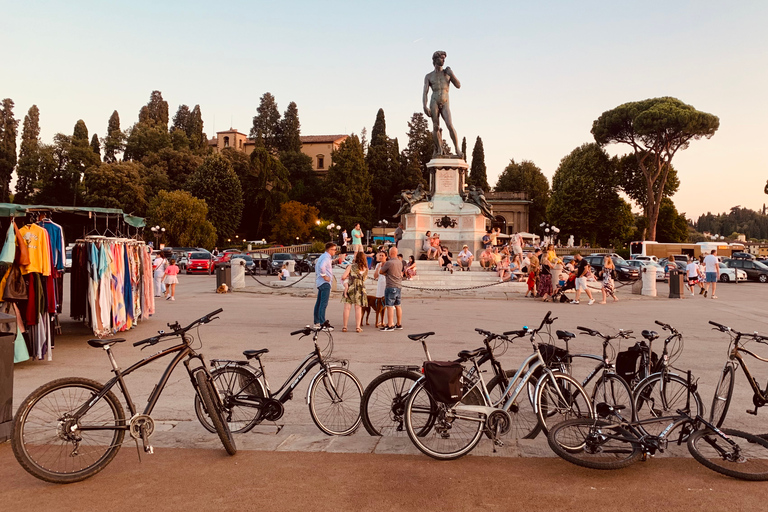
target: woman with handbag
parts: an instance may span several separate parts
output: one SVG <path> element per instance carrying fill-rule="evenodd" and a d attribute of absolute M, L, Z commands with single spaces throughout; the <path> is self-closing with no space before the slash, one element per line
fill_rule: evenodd
<path fill-rule="evenodd" d="M 602 284 L 602 300 L 599 304 L 606 304 L 607 295 L 611 295 L 615 302 L 619 301 L 615 294 L 614 281 L 615 265 L 610 255 L 606 255 L 603 264 L 603 268 L 601 272 Z"/>

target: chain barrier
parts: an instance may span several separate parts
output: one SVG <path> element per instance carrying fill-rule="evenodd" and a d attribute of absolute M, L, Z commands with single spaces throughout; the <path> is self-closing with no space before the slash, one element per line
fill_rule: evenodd
<path fill-rule="evenodd" d="M 511 282 L 513 281 L 504 281 L 502 282 L 497 282 L 478 285 L 468 287 L 456 288 L 424 288 L 409 286 L 401 283 L 401 287 L 420 291 L 435 291 L 439 292 L 448 291 L 460 291 L 478 289 L 499 285 Z"/>
<path fill-rule="evenodd" d="M 274 289 L 275 288 L 287 288 L 293 286 L 297 284 L 310 275 L 307 271 L 302 277 L 295 281 L 289 284 L 282 286 L 274 286 L 270 284 L 265 283 L 256 278 L 255 274 L 250 275 L 255 281 L 263 286 Z"/>

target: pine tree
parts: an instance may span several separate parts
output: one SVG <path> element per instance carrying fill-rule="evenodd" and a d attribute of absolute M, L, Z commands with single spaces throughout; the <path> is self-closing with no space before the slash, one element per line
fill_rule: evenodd
<path fill-rule="evenodd" d="M 101 161 L 101 153 L 100 142 L 98 137 L 96 133 L 94 133 L 91 139 L 91 143 L 90 144 L 92 151 L 96 154 L 98 159 Z"/>
<path fill-rule="evenodd" d="M 532 202 L 529 208 L 529 227 L 533 228 L 546 220 L 546 214 L 550 193 L 548 180 L 541 170 L 533 162 L 525 160 L 518 164 L 513 158 L 499 177 L 495 188 L 496 192 L 524 192 Z M 515 226 L 516 230 L 520 231 L 519 226 Z"/>
<path fill-rule="evenodd" d="M 139 122 L 142 122 L 155 125 L 167 131 L 168 131 L 169 111 L 168 103 L 163 100 L 162 93 L 156 90 L 151 93 L 149 103 L 140 110 L 139 118 Z"/>
<path fill-rule="evenodd" d="M 107 135 L 102 139 L 103 154 L 104 152 L 103 159 L 105 163 L 113 163 L 117 161 L 117 153 L 122 152 L 124 148 L 125 136 L 120 128 L 120 120 L 118 112 L 115 110 L 110 117 L 108 122 Z"/>
<path fill-rule="evenodd" d="M 2 106 L 0 109 L 0 202 L 8 202 L 10 193 L 10 185 L 11 177 L 17 162 L 16 146 L 17 130 L 19 121 L 14 118 L 13 112 L 14 102 L 9 98 L 2 100 Z"/>
<path fill-rule="evenodd" d="M 290 102 L 280 122 L 279 139 L 279 145 L 278 149 L 282 152 L 301 152 L 300 124 L 297 106 L 295 102 Z"/>
<path fill-rule="evenodd" d="M 373 208 L 370 190 L 371 177 L 367 167 L 359 139 L 355 134 L 346 139 L 332 155 L 332 163 L 327 174 L 324 185 L 324 196 L 321 201 L 321 211 L 324 217 L 336 220 L 339 225 L 350 229 L 358 222 L 364 226 L 371 224 L 373 213 Z"/>
<path fill-rule="evenodd" d="M 487 175 L 486 166 L 484 160 L 484 150 L 482 140 L 478 135 L 473 151 L 470 173 L 467 184 L 481 188 L 485 191 L 489 191 L 489 186 L 487 180 Z"/>
<path fill-rule="evenodd" d="M 257 144 L 261 145 L 271 152 L 276 152 L 278 149 L 278 142 L 280 135 L 280 116 L 275 98 L 271 93 L 267 92 L 261 97 L 259 106 L 257 109 L 257 114 L 253 119 L 253 126 L 250 133 L 250 137 L 256 139 Z"/>
<path fill-rule="evenodd" d="M 19 155 L 17 173 L 16 193 L 14 199 L 17 204 L 28 204 L 34 190 L 34 183 L 38 179 L 40 167 L 40 143 L 39 110 L 37 106 L 33 105 L 29 110 L 24 120 L 21 145 Z"/>
<path fill-rule="evenodd" d="M 178 108 L 176 113 L 173 118 L 173 124 L 171 128 L 171 133 L 175 129 L 179 129 L 187 133 L 189 123 L 189 119 L 191 112 L 188 106 L 182 103 Z"/>

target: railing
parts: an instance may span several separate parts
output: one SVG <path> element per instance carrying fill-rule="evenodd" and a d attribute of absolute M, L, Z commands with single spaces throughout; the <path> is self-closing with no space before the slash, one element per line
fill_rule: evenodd
<path fill-rule="evenodd" d="M 612 249 L 608 248 L 577 247 L 556 247 L 555 251 L 558 256 L 572 255 L 574 252 L 578 252 L 583 255 L 598 254 L 606 254 L 612 252 Z"/>
<path fill-rule="evenodd" d="M 270 255 L 276 253 L 281 253 L 302 254 L 309 251 L 311 247 L 311 244 L 300 244 L 291 246 L 281 247 L 259 248 L 259 245 L 254 246 L 252 245 L 253 250 L 244 252 L 251 253 L 260 253 Z"/>

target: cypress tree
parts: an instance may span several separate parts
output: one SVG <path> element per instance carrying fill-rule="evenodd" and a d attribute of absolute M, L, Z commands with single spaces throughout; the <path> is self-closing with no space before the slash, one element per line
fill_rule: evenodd
<path fill-rule="evenodd" d="M 489 186 L 487 180 L 487 175 L 486 166 L 484 160 L 484 150 L 482 140 L 478 135 L 473 151 L 471 166 L 468 181 L 468 185 L 474 185 L 477 187 L 481 188 L 485 191 L 489 191 Z"/>
<path fill-rule="evenodd" d="M 190 114 L 186 132 L 190 142 L 190 147 L 194 152 L 199 153 L 205 152 L 207 148 L 207 138 L 204 132 L 204 128 L 200 106 L 195 104 Z"/>
<path fill-rule="evenodd" d="M 9 189 L 11 177 L 17 162 L 16 146 L 17 130 L 19 121 L 14 118 L 13 111 L 14 103 L 10 98 L 6 98 L 2 102 L 0 109 L 0 201 L 4 202 L 8 202 L 10 193 Z"/>
<path fill-rule="evenodd" d="M 321 201 L 321 210 L 326 218 L 334 219 L 342 226 L 350 229 L 359 221 L 363 227 L 372 221 L 373 211 L 372 199 L 370 191 L 371 176 L 368 170 L 360 141 L 355 134 L 346 139 L 332 155 L 333 161 L 326 176 L 324 196 Z"/>
<path fill-rule="evenodd" d="M 94 133 L 91 139 L 91 141 L 90 145 L 92 150 L 97 156 L 100 162 L 101 158 L 101 154 L 100 145 L 99 139 L 96 133 Z"/>
<path fill-rule="evenodd" d="M 290 102 L 280 123 L 279 151 L 284 151 L 301 152 L 300 128 L 300 124 L 297 106 L 295 102 Z"/>
<path fill-rule="evenodd" d="M 116 154 L 124 150 L 125 137 L 120 128 L 120 120 L 118 112 L 115 110 L 110 117 L 108 123 L 107 133 L 102 142 L 103 150 L 103 158 L 105 163 L 112 163 L 116 162 Z"/>
<path fill-rule="evenodd" d="M 278 141 L 280 137 L 280 115 L 275 98 L 271 93 L 267 92 L 261 97 L 259 106 L 257 109 L 257 114 L 253 119 L 253 126 L 250 133 L 250 137 L 256 139 L 257 144 L 263 145 L 268 151 L 273 152 L 278 151 Z"/>
<path fill-rule="evenodd" d="M 16 191 L 14 201 L 18 204 L 27 204 L 32 195 L 34 188 L 34 183 L 38 179 L 40 166 L 40 143 L 39 110 L 37 106 L 33 105 L 29 110 L 24 120 L 22 134 L 22 138 L 18 161 Z"/>

